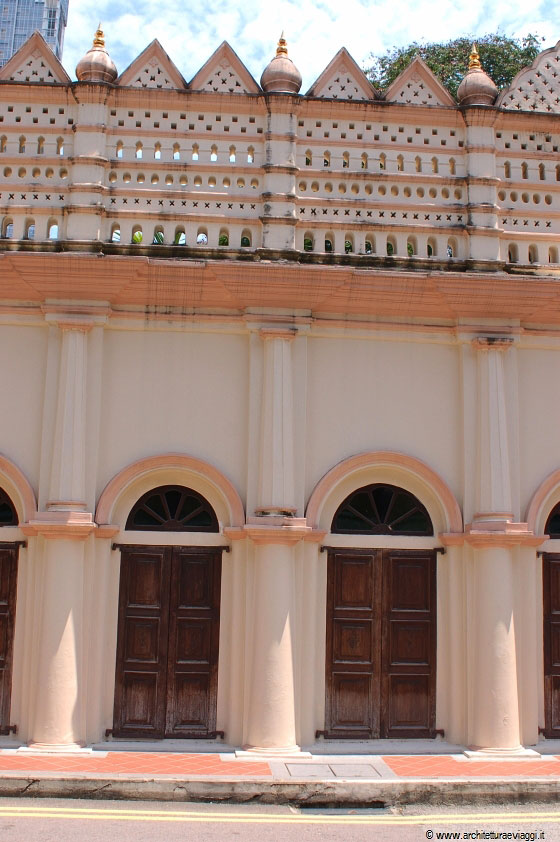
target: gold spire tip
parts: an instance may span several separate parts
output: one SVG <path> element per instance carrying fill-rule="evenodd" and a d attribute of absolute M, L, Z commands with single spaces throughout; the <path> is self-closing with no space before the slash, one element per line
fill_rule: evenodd
<path fill-rule="evenodd" d="M 276 54 L 277 56 L 284 55 L 288 54 L 287 46 L 287 42 L 284 36 L 284 31 L 282 31 L 280 38 L 278 42 Z"/>
<path fill-rule="evenodd" d="M 480 57 L 477 48 L 477 46 L 474 42 L 472 45 L 471 52 L 469 58 L 469 70 L 476 69 L 481 69 Z"/>
<path fill-rule="evenodd" d="M 104 48 L 105 46 L 104 34 L 101 28 L 101 23 L 99 23 L 93 42 L 93 48 Z"/>

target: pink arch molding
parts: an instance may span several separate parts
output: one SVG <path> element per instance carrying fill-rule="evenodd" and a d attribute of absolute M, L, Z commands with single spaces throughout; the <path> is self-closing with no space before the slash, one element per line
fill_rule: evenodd
<path fill-rule="evenodd" d="M 331 492 L 340 481 L 359 470 L 369 468 L 394 466 L 402 468 L 424 481 L 432 490 L 441 502 L 447 521 L 447 527 L 450 532 L 463 532 L 463 528 L 461 512 L 456 500 L 450 488 L 440 476 L 423 462 L 415 458 L 399 452 L 377 451 L 358 454 L 340 462 L 322 477 L 315 488 L 309 500 L 306 515 L 308 525 L 315 529 L 319 528 L 319 515 L 324 504 Z"/>
<path fill-rule="evenodd" d="M 544 502 L 555 488 L 560 487 L 560 469 L 550 474 L 540 485 L 532 498 L 527 511 L 527 527 L 528 531 L 536 533 L 537 520 Z"/>
<path fill-rule="evenodd" d="M 35 494 L 28 480 L 19 468 L 11 461 L 0 454 L 0 486 L 2 482 L 2 475 L 6 477 L 14 486 L 19 494 L 20 500 L 14 503 L 20 502 L 22 509 L 22 518 L 21 522 L 27 522 L 35 516 L 37 509 Z"/>
<path fill-rule="evenodd" d="M 245 521 L 243 504 L 237 491 L 231 482 L 213 466 L 206 462 L 184 454 L 174 453 L 169 453 L 145 458 L 131 464 L 118 473 L 106 486 L 99 499 L 96 514 L 96 522 L 100 525 L 109 524 L 114 504 L 121 493 L 132 481 L 147 473 L 162 469 L 177 469 L 186 470 L 200 475 L 213 484 L 222 494 L 226 501 L 231 513 L 231 526 L 237 527 L 243 526 Z"/>

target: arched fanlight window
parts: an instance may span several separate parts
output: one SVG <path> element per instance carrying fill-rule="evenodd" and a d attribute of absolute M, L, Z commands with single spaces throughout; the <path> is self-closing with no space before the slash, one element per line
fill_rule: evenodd
<path fill-rule="evenodd" d="M 373 484 L 360 488 L 349 495 L 339 507 L 334 516 L 331 529 L 332 533 L 354 534 L 426 536 L 433 536 L 433 526 L 429 515 L 423 504 L 411 493 L 399 487 L 383 484 Z"/>
<path fill-rule="evenodd" d="M 219 530 L 217 517 L 212 507 L 206 499 L 192 489 L 181 486 L 169 485 L 151 489 L 138 500 L 132 509 L 127 520 L 125 530 L 175 531 L 179 532 L 192 531 L 217 533 Z"/>
<path fill-rule="evenodd" d="M 557 503 L 551 511 L 548 517 L 544 530 L 545 534 L 553 538 L 560 538 L 560 503 Z"/>
<path fill-rule="evenodd" d="M 16 510 L 10 498 L 5 491 L 0 488 L 0 526 L 18 526 L 18 518 Z"/>

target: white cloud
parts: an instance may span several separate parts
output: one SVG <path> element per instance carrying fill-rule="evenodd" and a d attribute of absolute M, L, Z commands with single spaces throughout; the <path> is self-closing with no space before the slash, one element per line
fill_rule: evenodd
<path fill-rule="evenodd" d="M 187 79 L 191 79 L 223 39 L 227 40 L 257 80 L 273 54 L 280 31 L 285 30 L 291 56 L 303 75 L 303 92 L 308 88 L 341 46 L 346 46 L 359 64 L 365 66 L 369 53 L 383 53 L 386 49 L 416 41 L 446 40 L 465 34 L 479 35 L 500 30 L 509 35 L 520 36 L 532 31 L 546 38 L 544 46 L 552 46 L 560 37 L 560 25 L 555 29 L 554 0 L 537 0 L 530 6 L 523 0 L 437 0 L 375 0 L 287 0 L 277 0 L 273 3 L 256 0 L 222 0 L 219 7 L 197 0 L 162 0 L 157 4 L 152 0 L 70 0 L 69 22 L 66 33 L 63 63 L 72 77 L 77 62 L 90 46 L 98 20 L 102 21 L 108 49 L 121 73 L 155 36 Z"/>

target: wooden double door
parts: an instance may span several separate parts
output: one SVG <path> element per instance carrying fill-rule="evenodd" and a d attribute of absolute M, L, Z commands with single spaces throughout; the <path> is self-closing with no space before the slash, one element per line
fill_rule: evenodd
<path fill-rule="evenodd" d="M 18 568 L 18 555 L 20 542 L 0 543 L 0 734 L 8 734 L 10 730 L 10 718 L 14 630 L 15 622 Z"/>
<path fill-rule="evenodd" d="M 544 681 L 545 711 L 545 737 L 560 739 L 560 554 L 544 554 L 543 559 L 543 581 Z"/>
<path fill-rule="evenodd" d="M 216 728 L 216 714 L 221 572 L 221 548 L 139 546 L 121 547 L 121 567 L 113 734 L 118 737 L 151 738 L 177 737 L 181 738 L 213 736 Z"/>
<path fill-rule="evenodd" d="M 436 551 L 351 550 L 330 549 L 328 557 L 326 683 L 326 736 L 333 738 L 423 738 L 435 736 L 436 640 Z"/>

